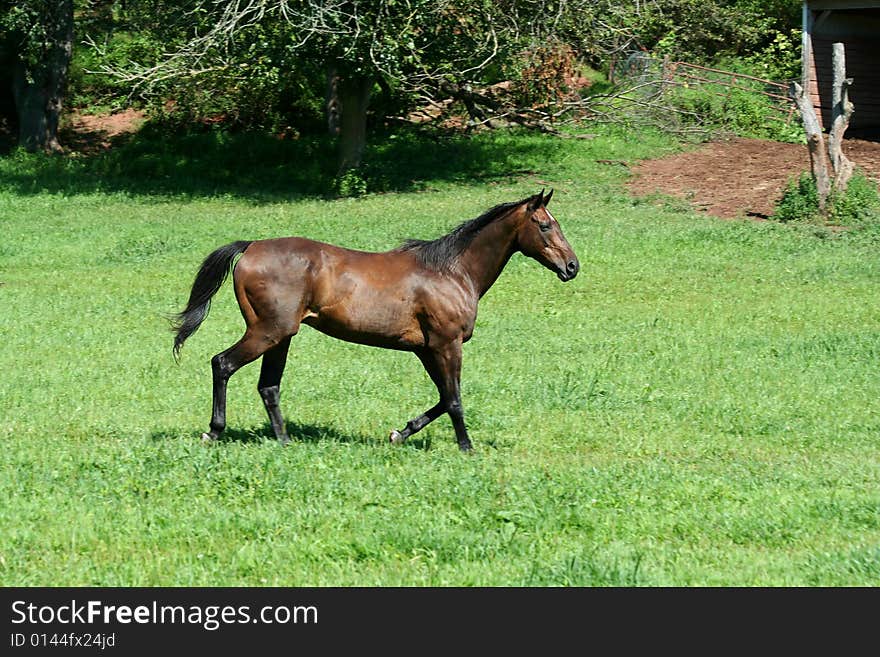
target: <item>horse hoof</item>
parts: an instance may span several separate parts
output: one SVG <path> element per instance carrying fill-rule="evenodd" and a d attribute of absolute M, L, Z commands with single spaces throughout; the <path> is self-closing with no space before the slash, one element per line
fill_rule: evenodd
<path fill-rule="evenodd" d="M 217 440 L 217 438 L 208 433 L 202 433 L 201 437 L 202 441 L 206 443 L 213 442 Z"/>
<path fill-rule="evenodd" d="M 406 440 L 400 432 L 396 430 L 391 430 L 389 437 L 391 444 L 402 444 Z"/>

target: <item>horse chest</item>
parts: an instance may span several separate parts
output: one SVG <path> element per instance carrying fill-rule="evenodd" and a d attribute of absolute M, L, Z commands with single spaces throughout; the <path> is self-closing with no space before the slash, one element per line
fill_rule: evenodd
<path fill-rule="evenodd" d="M 440 341 L 451 342 L 460 340 L 464 343 L 472 337 L 476 316 L 476 303 L 468 303 L 468 299 L 461 297 L 442 297 L 425 307 L 419 321 L 423 327 L 427 342 L 435 342 Z"/>

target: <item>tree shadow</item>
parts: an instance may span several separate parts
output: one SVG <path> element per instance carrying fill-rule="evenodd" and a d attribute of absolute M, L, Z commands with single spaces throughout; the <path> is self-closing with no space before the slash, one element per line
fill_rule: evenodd
<path fill-rule="evenodd" d="M 273 202 L 304 197 L 333 197 L 337 195 L 336 145 L 330 137 L 312 136 L 283 140 L 261 133 L 233 133 L 217 131 L 169 135 L 147 125 L 135 134 L 116 139 L 112 148 L 98 149 L 66 155 L 13 154 L 11 162 L 2 165 L 4 186 L 19 194 L 119 192 L 142 196 L 177 196 L 204 197 L 220 195 L 239 197 L 259 202 Z M 560 139 L 514 139 L 507 133 L 466 136 L 406 131 L 394 134 L 373 136 L 365 155 L 363 168 L 356 172 L 368 192 L 395 192 L 421 190 L 438 181 L 470 183 L 535 173 L 531 167 L 552 158 L 562 146 Z"/>

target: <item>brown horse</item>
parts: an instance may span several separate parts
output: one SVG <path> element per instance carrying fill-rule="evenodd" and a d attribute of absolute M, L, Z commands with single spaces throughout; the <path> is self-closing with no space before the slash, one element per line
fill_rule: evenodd
<path fill-rule="evenodd" d="M 460 397 L 462 345 L 472 337 L 479 299 L 489 290 L 512 255 L 520 251 L 556 273 L 563 282 L 573 279 L 579 271 L 579 261 L 547 207 L 553 192 L 543 196 L 543 192 L 518 202 L 501 204 L 433 241 L 410 240 L 396 250 L 380 253 L 361 252 L 297 237 L 235 242 L 217 249 L 206 258 L 196 276 L 186 309 L 176 316 L 174 350 L 176 358 L 182 345 L 207 316 L 211 299 L 225 280 L 236 256 L 243 253 L 234 268 L 234 290 L 247 327 L 240 341 L 212 358 L 213 382 L 213 412 L 206 440 L 216 440 L 226 426 L 226 390 L 228 378 L 245 364 L 263 356 L 258 388 L 277 439 L 286 444 L 289 440 L 279 406 L 279 389 L 290 342 L 302 322 L 328 335 L 351 342 L 413 352 L 420 360 L 439 391 L 440 402 L 389 435 L 392 443 L 401 443 L 445 412 L 451 417 L 459 447 L 464 451 L 471 450 Z"/>

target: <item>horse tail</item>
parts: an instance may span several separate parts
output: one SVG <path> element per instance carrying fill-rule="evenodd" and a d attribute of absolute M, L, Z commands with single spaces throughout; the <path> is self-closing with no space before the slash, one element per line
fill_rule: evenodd
<path fill-rule="evenodd" d="M 212 298 L 218 291 L 230 272 L 234 258 L 246 250 L 253 241 L 237 241 L 218 248 L 206 257 L 195 278 L 186 309 L 172 317 L 172 330 L 176 332 L 173 350 L 174 358 L 179 360 L 179 352 L 184 343 L 199 327 L 207 316 Z"/>

